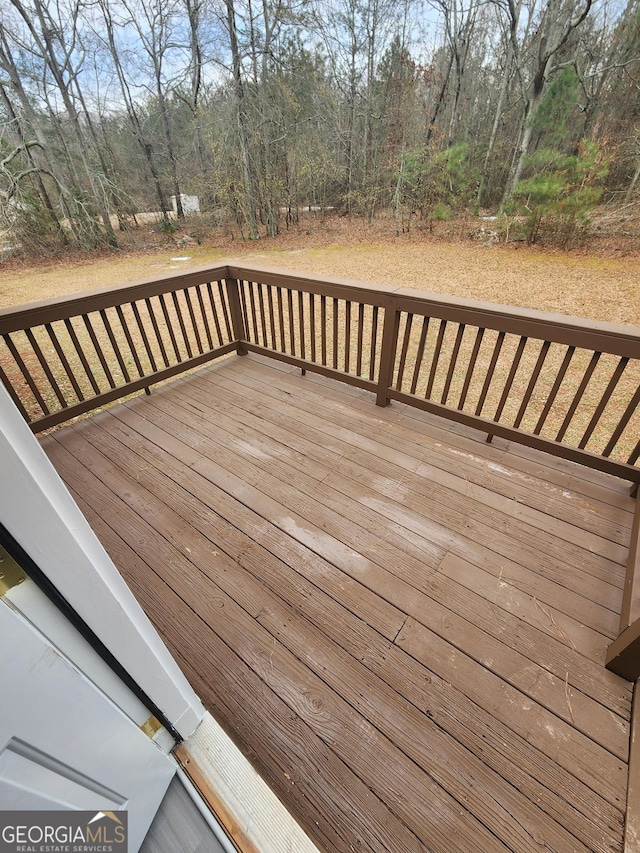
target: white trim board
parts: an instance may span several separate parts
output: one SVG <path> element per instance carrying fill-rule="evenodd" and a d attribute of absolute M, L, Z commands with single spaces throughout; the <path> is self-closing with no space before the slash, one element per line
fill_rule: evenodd
<path fill-rule="evenodd" d="M 212 794 L 210 805 L 222 825 L 241 851 L 258 851 L 262 853 L 320 853 L 316 847 L 276 795 L 243 755 L 213 717 L 207 712 L 202 722 L 192 736 L 175 751 L 180 763 L 207 801 Z"/>
<path fill-rule="evenodd" d="M 0 494 L 0 521 L 18 543 L 145 692 L 163 712 L 184 738 L 196 728 L 204 712 L 200 701 L 102 546 L 47 457 L 21 416 L 4 387 L 0 383 L 0 471 L 3 479 Z M 37 627 L 42 619 L 35 597 L 23 614 Z M 73 649 L 66 648 L 65 652 L 75 663 Z"/>

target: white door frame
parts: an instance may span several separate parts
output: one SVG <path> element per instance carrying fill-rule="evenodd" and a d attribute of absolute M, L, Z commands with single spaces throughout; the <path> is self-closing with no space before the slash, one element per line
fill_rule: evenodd
<path fill-rule="evenodd" d="M 202 704 L 102 546 L 4 388 L 0 383 L 0 521 L 8 532 L 139 686 L 185 739 L 195 730 L 205 712 Z M 25 614 L 37 627 L 39 621 L 37 609 Z M 111 699 L 118 705 L 118 695 Z"/>

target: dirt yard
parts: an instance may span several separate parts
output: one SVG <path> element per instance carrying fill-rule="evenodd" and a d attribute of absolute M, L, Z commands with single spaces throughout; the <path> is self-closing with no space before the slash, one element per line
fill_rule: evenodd
<path fill-rule="evenodd" d="M 245 244 L 227 239 L 215 246 L 179 238 L 148 250 L 116 254 L 102 258 L 29 265 L 16 261 L 0 266 L 0 308 L 162 275 L 197 266 L 218 264 L 228 259 L 330 276 L 380 282 L 418 289 L 640 326 L 640 259 L 633 257 L 607 257 L 577 253 L 548 252 L 517 245 L 482 247 L 479 242 L 461 238 L 452 242 L 417 234 L 395 238 L 362 225 L 347 229 L 339 222 L 317 223 L 311 232 L 303 230 L 257 244 Z"/>

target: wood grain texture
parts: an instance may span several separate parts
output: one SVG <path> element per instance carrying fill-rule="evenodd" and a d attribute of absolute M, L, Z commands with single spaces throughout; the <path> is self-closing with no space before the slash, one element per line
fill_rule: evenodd
<path fill-rule="evenodd" d="M 606 649 L 617 628 L 633 504 L 612 482 L 530 452 L 513 454 L 504 440 L 487 447 L 482 436 L 396 404 L 376 410 L 360 390 L 298 375 L 295 369 L 248 356 L 209 368 L 46 437 L 41 442 L 109 552 L 208 707 L 322 850 L 427 851 L 622 851 L 627 786 L 631 685 L 603 668 Z"/>

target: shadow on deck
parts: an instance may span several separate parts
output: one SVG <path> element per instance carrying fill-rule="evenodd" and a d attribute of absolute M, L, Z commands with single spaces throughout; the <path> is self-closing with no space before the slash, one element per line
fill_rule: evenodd
<path fill-rule="evenodd" d="M 621 851 L 626 802 L 632 685 L 603 668 L 608 645 L 617 635 L 634 502 L 622 481 L 499 439 L 487 445 L 482 434 L 396 403 L 385 409 L 373 407 L 370 394 L 254 356 L 233 357 L 41 439 L 43 446 L 111 556 L 210 711 L 217 718 L 319 846 L 328 851 L 559 851 Z"/>

